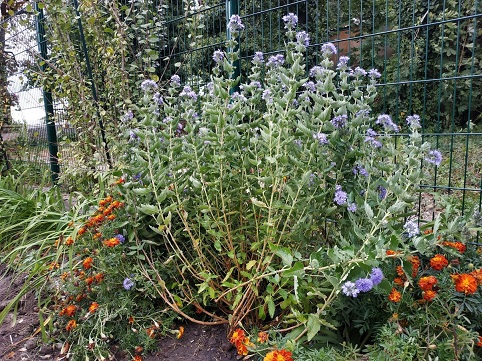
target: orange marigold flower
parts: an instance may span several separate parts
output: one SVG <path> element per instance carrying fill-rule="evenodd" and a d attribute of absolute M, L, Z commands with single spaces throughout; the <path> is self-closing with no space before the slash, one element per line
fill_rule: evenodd
<path fill-rule="evenodd" d="M 77 310 L 77 306 L 73 305 L 69 305 L 62 309 L 59 314 L 60 316 L 64 316 L 65 315 L 69 317 L 73 317 L 75 313 Z"/>
<path fill-rule="evenodd" d="M 455 288 L 457 292 L 465 293 L 466 294 L 472 294 L 476 292 L 478 284 L 476 278 L 470 274 L 455 274 L 457 275 L 452 275 L 452 277 L 455 282 Z"/>
<path fill-rule="evenodd" d="M 69 272 L 64 272 L 60 277 L 64 282 L 69 276 L 70 275 Z"/>
<path fill-rule="evenodd" d="M 93 235 L 93 239 L 97 239 L 102 237 L 102 234 L 99 232 L 98 232 Z"/>
<path fill-rule="evenodd" d="M 104 278 L 104 274 L 102 273 L 97 273 L 99 274 L 95 274 L 94 277 L 95 281 L 98 283 L 102 282 Z"/>
<path fill-rule="evenodd" d="M 79 229 L 77 233 L 77 235 L 81 236 L 82 235 L 87 232 L 86 228 L 83 227 Z"/>
<path fill-rule="evenodd" d="M 134 319 L 133 316 L 129 316 L 128 321 L 128 323 L 132 325 L 134 323 Z"/>
<path fill-rule="evenodd" d="M 134 350 L 136 354 L 137 353 L 138 354 L 143 352 L 143 350 L 144 350 L 142 346 L 136 346 Z"/>
<path fill-rule="evenodd" d="M 92 257 L 88 257 L 82 262 L 84 269 L 90 269 L 92 267 L 93 259 Z"/>
<path fill-rule="evenodd" d="M 142 361 L 142 356 L 138 355 L 136 355 L 135 357 L 134 355 L 133 361 Z"/>
<path fill-rule="evenodd" d="M 418 284 L 419 284 L 420 289 L 423 291 L 428 291 L 433 289 L 433 286 L 437 284 L 438 282 L 438 280 L 433 276 L 424 276 L 426 277 L 421 277 Z"/>
<path fill-rule="evenodd" d="M 85 281 L 88 286 L 89 286 L 94 282 L 95 278 L 92 276 L 90 276 L 86 278 Z"/>
<path fill-rule="evenodd" d="M 72 237 L 68 237 L 66 241 L 65 240 L 65 245 L 69 246 L 73 244 L 74 242 L 73 238 Z"/>
<path fill-rule="evenodd" d="M 98 309 L 99 305 L 97 302 L 92 302 L 88 309 L 90 313 L 93 313 Z"/>
<path fill-rule="evenodd" d="M 86 297 L 86 295 L 84 294 L 78 294 L 75 299 L 76 302 L 80 302 L 82 299 Z"/>
<path fill-rule="evenodd" d="M 424 231 L 425 236 L 426 235 L 431 234 L 433 233 L 433 229 L 428 229 Z"/>
<path fill-rule="evenodd" d="M 112 214 L 107 217 L 108 220 L 112 220 L 116 219 L 116 215 Z"/>
<path fill-rule="evenodd" d="M 258 335 L 257 342 L 260 343 L 266 343 L 268 340 L 268 334 L 266 332 L 260 331 L 259 333 L 258 331 Z"/>
<path fill-rule="evenodd" d="M 432 290 L 428 290 L 423 292 L 423 299 L 427 301 L 431 301 L 437 296 L 437 292 Z"/>
<path fill-rule="evenodd" d="M 293 361 L 292 354 L 291 352 L 284 349 L 280 350 L 275 350 L 268 353 L 263 360 L 264 361 Z"/>
<path fill-rule="evenodd" d="M 101 213 L 105 216 L 109 216 L 112 212 L 112 208 L 110 206 Z"/>
<path fill-rule="evenodd" d="M 184 332 L 184 327 L 182 326 L 180 326 L 178 332 L 176 336 L 177 339 L 179 339 L 183 336 Z"/>
<path fill-rule="evenodd" d="M 418 256 L 410 256 L 406 258 L 412 265 L 412 277 L 414 278 L 417 276 L 419 267 L 421 263 Z"/>
<path fill-rule="evenodd" d="M 111 206 L 114 208 L 119 208 L 123 206 L 123 203 L 116 200 L 117 201 L 112 202 Z"/>
<path fill-rule="evenodd" d="M 451 242 L 445 241 L 440 244 L 443 246 L 445 246 L 453 248 L 457 250 L 461 253 L 464 253 L 466 250 L 466 245 L 461 242 Z"/>
<path fill-rule="evenodd" d="M 478 285 L 482 285 L 482 269 L 479 269 L 472 271 L 470 274 L 475 277 L 478 283 Z"/>
<path fill-rule="evenodd" d="M 430 261 L 430 265 L 432 268 L 433 269 L 439 271 L 446 267 L 448 265 L 448 261 L 445 256 L 440 254 L 436 254 Z"/>
<path fill-rule="evenodd" d="M 156 326 L 152 326 L 150 327 L 146 330 L 146 334 L 147 332 L 148 337 L 153 338 L 155 337 L 155 331 L 157 328 Z"/>
<path fill-rule="evenodd" d="M 386 253 L 387 256 L 395 256 L 399 254 L 401 252 L 392 250 L 387 250 Z"/>
<path fill-rule="evenodd" d="M 392 302 L 396 303 L 400 302 L 401 298 L 401 294 L 397 289 L 393 288 L 392 289 L 389 295 L 388 296 L 388 300 Z"/>
<path fill-rule="evenodd" d="M 52 262 L 49 266 L 49 270 L 59 269 L 58 268 L 60 267 L 59 263 L 55 262 Z"/>
<path fill-rule="evenodd" d="M 106 240 L 103 242 L 106 247 L 113 247 L 121 243 L 119 239 L 114 237 L 115 238 L 111 238 L 107 240 Z"/>
<path fill-rule="evenodd" d="M 245 334 L 244 330 L 237 328 L 233 333 L 230 339 L 230 342 L 234 344 L 237 349 L 238 354 L 241 355 L 246 356 L 248 353 L 247 347 L 253 345 L 250 341 L 249 337 L 246 337 Z"/>
<path fill-rule="evenodd" d="M 399 265 L 396 267 L 396 271 L 397 275 L 401 277 L 405 275 L 405 273 L 401 265 Z"/>
<path fill-rule="evenodd" d="M 403 278 L 401 277 L 396 277 L 394 280 L 394 282 L 397 286 L 402 287 L 404 286 L 404 282 L 405 282 Z"/>
<path fill-rule="evenodd" d="M 77 328 L 77 324 L 75 320 L 70 320 L 67 324 L 65 328 L 68 332 L 75 328 L 76 326 Z"/>

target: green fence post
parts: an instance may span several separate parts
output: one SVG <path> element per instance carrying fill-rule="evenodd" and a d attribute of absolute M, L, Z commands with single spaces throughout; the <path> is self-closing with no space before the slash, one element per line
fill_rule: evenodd
<path fill-rule="evenodd" d="M 99 119 L 99 124 L 101 135 L 102 140 L 106 154 L 107 161 L 110 169 L 112 168 L 112 164 L 109 149 L 107 143 L 104 126 L 100 114 L 98 110 L 98 98 L 91 67 L 89 58 L 88 51 L 83 30 L 82 22 L 79 10 L 78 11 L 79 5 L 77 0 L 73 0 L 73 4 L 74 6 L 77 19 L 79 32 L 82 44 L 83 51 L 86 64 L 87 72 L 91 87 L 92 95 L 97 107 L 97 111 Z"/>
<path fill-rule="evenodd" d="M 232 15 L 239 15 L 239 0 L 226 0 L 226 22 L 228 23 Z M 240 60 L 238 59 L 233 63 L 234 68 L 233 79 L 237 79 L 240 75 L 241 70 L 240 69 Z M 239 84 L 235 84 L 230 90 L 230 94 L 232 94 L 239 91 Z M 232 34 L 227 27 L 227 39 L 228 41 L 232 39 Z M 237 39 L 238 44 L 236 48 L 230 50 L 234 52 L 239 49 L 239 35 Z"/>
<path fill-rule="evenodd" d="M 50 168 L 52 173 L 51 178 L 55 185 L 58 181 L 60 170 L 58 162 L 58 147 L 56 130 L 54 116 L 52 93 L 43 86 L 43 95 L 48 143 Z M 37 2 L 35 2 L 35 9 L 37 14 L 36 19 L 37 41 L 41 57 L 39 63 L 41 71 L 45 72 L 47 68 L 46 61 L 48 56 L 47 53 L 47 45 L 45 35 L 43 7 L 42 9 Z"/>

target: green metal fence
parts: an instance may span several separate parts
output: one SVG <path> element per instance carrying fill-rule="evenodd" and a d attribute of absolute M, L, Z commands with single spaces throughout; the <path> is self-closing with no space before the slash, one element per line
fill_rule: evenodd
<path fill-rule="evenodd" d="M 390 1 L 386 0 L 246 0 L 237 2 L 233 0 L 246 27 L 240 38 L 242 82 L 255 51 L 262 51 L 266 57 L 280 52 L 284 47 L 284 25 L 281 18 L 289 12 L 295 13 L 299 19 L 298 29 L 308 31 L 311 39 L 307 52 L 307 70 L 316 65 L 320 57 L 320 46 L 330 40 L 338 49 L 338 56 L 349 56 L 351 67 L 376 68 L 382 73 L 379 92 L 373 111 L 390 114 L 402 129 L 407 130 L 404 120 L 407 115 L 415 113 L 421 115 L 424 138 L 442 151 L 444 161 L 427 184 L 422 185 L 428 192 L 421 195 L 419 212 L 426 220 L 438 212 L 437 204 L 428 191 L 444 192 L 460 199 L 463 209 L 482 207 L 482 101 L 482 5 L 476 0 L 429 1 L 409 0 Z M 170 64 L 183 65 L 179 68 L 172 67 L 171 71 L 176 72 L 192 83 L 200 85 L 208 83 L 210 69 L 215 65 L 211 55 L 215 49 L 222 48 L 226 37 L 225 26 L 233 1 L 221 2 L 204 1 L 202 6 L 194 2 L 187 12 L 180 11 L 179 2 L 170 0 L 167 25 L 178 41 L 172 42 L 163 55 L 170 58 Z"/>
<path fill-rule="evenodd" d="M 428 191 L 436 191 L 449 194 L 460 199 L 463 209 L 482 207 L 482 99 L 482 6 L 478 0 L 391 0 L 231 0 L 225 1 L 169 0 L 162 3 L 158 1 L 132 8 L 140 9 L 144 6 L 162 9 L 164 34 L 159 34 L 158 46 L 159 58 L 156 72 L 163 82 L 175 73 L 194 85 L 201 86 L 209 82 L 210 70 L 214 66 L 213 51 L 223 48 L 227 37 L 226 26 L 230 14 L 238 13 L 246 27 L 239 40 L 241 58 L 239 68 L 243 83 L 255 52 L 262 51 L 266 57 L 281 52 L 284 47 L 284 25 L 281 18 L 291 11 L 299 17 L 298 29 L 310 33 L 310 44 L 307 49 L 306 66 L 307 71 L 319 62 L 321 45 L 329 40 L 339 49 L 335 61 L 341 56 L 349 56 L 351 67 L 377 68 L 382 74 L 373 112 L 390 114 L 403 130 L 407 130 L 404 120 L 407 115 L 415 113 L 421 115 L 424 137 L 443 153 L 444 161 L 423 186 L 427 191 L 420 198 L 420 212 L 426 218 L 438 212 L 437 205 Z M 75 132 L 62 122 L 62 107 L 53 112 L 60 137 L 75 137 Z M 13 51 L 13 59 L 23 59 L 21 54 L 38 53 L 37 44 L 30 40 L 22 51 L 17 44 Z M 79 44 L 79 58 L 83 58 L 82 64 L 88 63 L 88 51 Z M 20 27 L 18 33 L 11 33 L 7 42 L 19 43 L 22 32 Z M 132 39 L 134 48 L 147 39 Z M 79 17 L 71 23 L 73 27 L 81 25 Z M 11 86 L 20 96 L 24 88 Z M 23 75 L 25 69 L 17 69 L 17 78 Z M 33 16 L 29 27 L 31 36 L 34 27 Z M 38 111 L 44 118 L 45 112 L 40 104 Z M 41 135 L 40 129 L 29 132 Z"/>

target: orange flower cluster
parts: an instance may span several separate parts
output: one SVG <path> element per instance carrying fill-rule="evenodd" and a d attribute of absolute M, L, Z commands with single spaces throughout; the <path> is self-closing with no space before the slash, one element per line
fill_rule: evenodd
<path fill-rule="evenodd" d="M 479 286 L 482 285 L 482 269 L 479 269 L 472 271 L 470 274 L 475 277 Z"/>
<path fill-rule="evenodd" d="M 112 220 L 117 217 L 113 214 L 113 211 L 123 206 L 123 203 L 116 200 L 114 200 L 112 196 L 109 196 L 99 202 L 99 207 L 94 215 L 88 219 L 84 226 L 86 228 L 96 228 L 100 226 L 105 220 Z"/>
<path fill-rule="evenodd" d="M 260 331 L 259 333 L 258 331 L 258 335 L 257 342 L 260 343 L 266 343 L 268 340 L 268 334 L 266 332 Z"/>
<path fill-rule="evenodd" d="M 120 244 L 121 243 L 119 239 L 114 237 L 115 238 L 106 239 L 108 240 L 103 241 L 103 244 L 107 247 L 115 247 L 115 246 Z"/>
<path fill-rule="evenodd" d="M 461 253 L 464 253 L 466 250 L 466 245 L 461 242 L 455 241 L 457 242 L 453 242 L 445 241 L 440 244 L 443 246 L 450 247 L 455 249 Z"/>
<path fill-rule="evenodd" d="M 92 302 L 91 306 L 90 304 L 88 311 L 89 309 L 89 313 L 93 313 L 98 309 L 99 305 L 97 302 Z"/>
<path fill-rule="evenodd" d="M 477 291 L 478 283 L 477 279 L 471 274 L 455 274 L 450 276 L 452 277 L 452 278 L 455 283 L 455 288 L 457 292 L 459 292 L 467 294 L 473 294 Z"/>
<path fill-rule="evenodd" d="M 392 302 L 397 303 L 401 301 L 401 294 L 396 288 L 392 288 L 392 289 L 389 295 L 388 296 L 388 300 Z"/>
<path fill-rule="evenodd" d="M 438 280 L 433 276 L 424 276 L 426 277 L 421 277 L 418 284 L 419 284 L 419 286 L 422 291 L 426 291 L 433 290 L 433 288 L 438 282 Z"/>
<path fill-rule="evenodd" d="M 67 324 L 65 328 L 66 330 L 66 331 L 70 332 L 72 330 L 76 327 L 77 327 L 77 324 L 75 320 L 70 320 Z"/>
<path fill-rule="evenodd" d="M 88 269 L 92 268 L 93 258 L 91 257 L 87 257 L 82 263 L 84 269 Z"/>
<path fill-rule="evenodd" d="M 68 305 L 59 312 L 60 317 L 61 316 L 65 316 L 64 315 L 69 317 L 73 317 L 75 314 L 77 310 L 77 306 L 73 305 Z"/>
<path fill-rule="evenodd" d="M 412 265 L 412 277 L 414 278 L 417 276 L 419 268 L 421 263 L 419 257 L 417 256 L 410 256 L 406 258 Z"/>
<path fill-rule="evenodd" d="M 280 350 L 275 350 L 270 352 L 264 357 L 263 361 L 293 361 L 292 354 L 291 352 L 284 349 Z"/>
<path fill-rule="evenodd" d="M 447 259 L 444 255 L 438 254 L 435 255 L 435 256 L 430 259 L 430 265 L 432 269 L 439 271 L 446 267 L 448 264 L 449 263 Z"/>
<path fill-rule="evenodd" d="M 237 328 L 233 333 L 230 339 L 230 342 L 235 345 L 236 348 L 239 355 L 247 356 L 248 352 L 247 347 L 254 345 L 250 342 L 250 340 L 248 336 L 247 338 L 243 329 Z"/>

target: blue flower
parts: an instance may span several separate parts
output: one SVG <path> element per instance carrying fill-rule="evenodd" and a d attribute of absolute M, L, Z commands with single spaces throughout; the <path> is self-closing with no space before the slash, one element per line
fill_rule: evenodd
<path fill-rule="evenodd" d="M 356 67 L 353 71 L 354 72 L 350 75 L 352 75 L 356 77 L 365 76 L 367 75 L 367 73 L 364 69 L 360 67 Z"/>
<path fill-rule="evenodd" d="M 380 78 L 381 76 L 381 75 L 378 71 L 377 69 L 370 69 L 368 72 L 368 76 L 373 79 Z"/>
<path fill-rule="evenodd" d="M 330 42 L 323 44 L 321 48 L 323 56 L 326 57 L 330 57 L 331 55 L 335 55 L 337 54 L 337 50 L 334 44 Z"/>
<path fill-rule="evenodd" d="M 123 235 L 119 234 L 115 235 L 114 238 L 116 238 L 122 243 L 126 242 L 125 241 L 125 237 Z"/>
<path fill-rule="evenodd" d="M 356 284 L 350 281 L 346 281 L 342 286 L 342 292 L 347 296 L 353 297 L 357 297 L 360 291 L 356 286 Z"/>
<path fill-rule="evenodd" d="M 373 287 L 374 285 L 372 280 L 368 278 L 361 278 L 355 281 L 356 288 L 360 290 L 360 292 L 366 292 L 370 291 Z"/>
<path fill-rule="evenodd" d="M 263 53 L 258 51 L 257 53 L 256 51 L 252 60 L 252 62 L 254 65 L 261 66 L 263 64 L 264 60 Z"/>
<path fill-rule="evenodd" d="M 224 58 L 224 53 L 220 50 L 215 50 L 213 54 L 213 59 L 218 65 Z"/>
<path fill-rule="evenodd" d="M 395 132 L 398 132 L 399 130 L 398 126 L 394 123 L 389 115 L 385 114 L 380 114 L 377 119 L 376 124 L 379 124 L 383 126 L 385 130 L 389 131 L 391 130 Z"/>
<path fill-rule="evenodd" d="M 262 99 L 266 101 L 266 103 L 271 103 L 273 102 L 273 98 L 270 89 L 265 89 L 262 94 Z"/>
<path fill-rule="evenodd" d="M 386 198 L 387 193 L 387 189 L 382 186 L 379 185 L 377 188 L 377 190 L 379 195 L 379 199 L 382 200 Z"/>
<path fill-rule="evenodd" d="M 318 141 L 320 145 L 328 144 L 328 142 L 327 135 L 323 133 L 319 132 L 315 134 L 313 134 L 313 138 Z"/>
<path fill-rule="evenodd" d="M 355 213 L 357 209 L 357 207 L 355 203 L 349 203 L 347 208 L 351 213 Z"/>
<path fill-rule="evenodd" d="M 271 56 L 268 60 L 267 64 L 265 64 L 269 67 L 275 68 L 280 66 L 283 65 L 285 60 L 283 55 L 281 54 L 276 54 L 278 55 Z"/>
<path fill-rule="evenodd" d="M 154 102 L 158 105 L 163 105 L 163 98 L 159 92 L 156 92 L 153 96 L 153 98 Z"/>
<path fill-rule="evenodd" d="M 413 115 L 411 115 L 406 118 L 407 123 L 412 129 L 416 129 L 421 128 L 419 115 L 415 114 Z"/>
<path fill-rule="evenodd" d="M 290 13 L 284 16 L 283 16 L 282 20 L 284 21 L 285 25 L 285 29 L 286 29 L 290 30 L 295 28 L 298 22 L 298 16 L 292 13 Z"/>
<path fill-rule="evenodd" d="M 331 122 L 335 128 L 342 128 L 346 126 L 348 117 L 347 116 L 346 114 L 342 114 L 335 117 L 331 120 Z"/>
<path fill-rule="evenodd" d="M 178 87 L 181 85 L 180 81 L 180 77 L 176 74 L 171 77 L 170 82 L 171 86 Z"/>
<path fill-rule="evenodd" d="M 310 81 L 309 82 L 305 82 L 302 86 L 311 92 L 315 92 L 316 91 L 316 87 L 314 82 Z"/>
<path fill-rule="evenodd" d="M 374 286 L 380 284 L 384 277 L 382 270 L 379 268 L 373 268 L 370 274 L 370 279 L 372 282 Z"/>
<path fill-rule="evenodd" d="M 125 278 L 123 282 L 123 286 L 125 290 L 130 290 L 133 286 L 134 288 L 134 282 L 129 278 Z"/>
<path fill-rule="evenodd" d="M 319 80 L 320 79 L 327 73 L 327 69 L 321 66 L 314 66 L 310 71 L 310 76 L 313 77 L 314 77 Z"/>
<path fill-rule="evenodd" d="M 157 83 L 152 80 L 148 79 L 145 79 L 141 84 L 141 89 L 146 92 L 157 89 L 158 87 Z"/>
<path fill-rule="evenodd" d="M 382 143 L 375 138 L 375 137 L 379 135 L 372 129 L 368 129 L 366 133 L 365 142 L 367 142 L 372 146 L 375 148 L 379 148 L 382 147 Z"/>
<path fill-rule="evenodd" d="M 340 185 L 336 185 L 335 188 L 335 195 L 333 200 L 336 204 L 341 205 L 343 205 L 347 203 L 347 193 L 343 191 L 341 186 Z"/>
<path fill-rule="evenodd" d="M 193 100 L 194 101 L 198 100 L 197 99 L 197 94 L 192 90 L 190 86 L 186 85 L 185 85 L 182 91 L 179 95 L 182 96 L 184 96 Z"/>
<path fill-rule="evenodd" d="M 428 157 L 425 158 L 425 162 L 426 161 L 429 163 L 433 164 L 438 167 L 441 164 L 442 160 L 442 156 L 439 150 L 432 150 L 430 151 L 429 152 Z"/>
<path fill-rule="evenodd" d="M 122 122 L 127 122 L 133 119 L 134 115 L 132 111 L 133 110 L 128 110 L 127 112 L 121 119 Z"/>
<path fill-rule="evenodd" d="M 244 29 L 245 27 L 242 23 L 239 15 L 232 15 L 227 26 L 230 32 L 238 32 Z"/>
<path fill-rule="evenodd" d="M 408 237 L 410 238 L 415 236 L 419 234 L 420 233 L 418 225 L 413 221 L 409 220 L 404 224 L 403 228 L 406 232 Z"/>
<path fill-rule="evenodd" d="M 359 165 L 356 165 L 353 169 L 353 174 L 358 175 L 358 174 L 363 176 L 368 177 L 369 175 L 368 171 L 363 167 Z"/>
<path fill-rule="evenodd" d="M 339 59 L 336 69 L 339 70 L 346 70 L 348 67 L 348 63 L 350 58 L 347 56 L 340 56 Z"/>
<path fill-rule="evenodd" d="M 301 31 L 296 34 L 296 38 L 299 45 L 300 44 L 305 46 L 309 46 L 310 40 L 309 34 L 308 33 L 304 31 Z"/>

